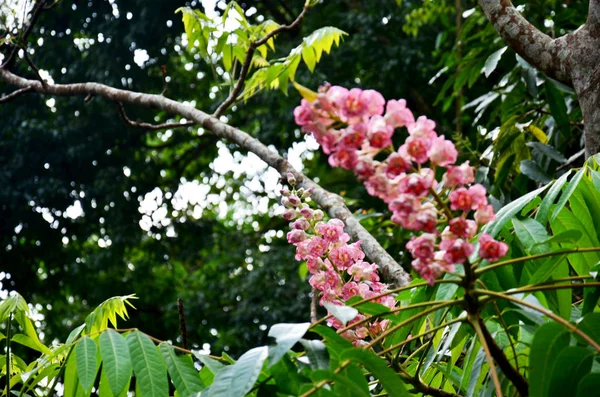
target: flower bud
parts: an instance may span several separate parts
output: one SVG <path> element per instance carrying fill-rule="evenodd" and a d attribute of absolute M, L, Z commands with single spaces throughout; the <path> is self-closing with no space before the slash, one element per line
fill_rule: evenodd
<path fill-rule="evenodd" d="M 280 194 L 285 197 L 288 197 L 291 193 L 287 187 L 288 186 L 284 187 L 284 188 L 280 190 Z"/>
<path fill-rule="evenodd" d="M 310 197 L 313 191 L 313 189 L 311 188 L 309 188 L 301 194 L 301 198 L 304 199 Z"/>
<path fill-rule="evenodd" d="M 293 186 L 296 184 L 296 179 L 294 175 L 290 172 L 288 172 L 286 176 L 287 178 L 288 183 Z"/>
<path fill-rule="evenodd" d="M 305 218 L 310 220 L 311 219 L 312 219 L 314 211 L 311 209 L 307 207 L 300 209 L 300 214 Z"/>
<path fill-rule="evenodd" d="M 315 210 L 313 213 L 313 219 L 317 220 L 318 221 L 322 220 L 324 218 L 324 214 L 322 210 Z"/>
<path fill-rule="evenodd" d="M 300 197 L 302 197 L 305 191 L 303 188 L 300 188 L 296 190 L 296 195 Z"/>
<path fill-rule="evenodd" d="M 294 229 L 303 230 L 307 230 L 310 226 L 309 222 L 304 218 L 299 218 L 294 222 L 292 226 Z"/>
<path fill-rule="evenodd" d="M 283 197 L 281 202 L 284 207 L 288 209 L 292 208 L 295 206 L 290 202 L 289 197 Z"/>
<path fill-rule="evenodd" d="M 298 212 L 296 210 L 292 209 L 287 209 L 283 212 L 282 216 L 284 219 L 289 221 L 294 219 L 298 216 Z"/>
<path fill-rule="evenodd" d="M 299 206 L 301 204 L 301 200 L 294 194 L 293 194 L 288 197 L 287 198 L 287 199 L 291 205 L 295 206 Z"/>

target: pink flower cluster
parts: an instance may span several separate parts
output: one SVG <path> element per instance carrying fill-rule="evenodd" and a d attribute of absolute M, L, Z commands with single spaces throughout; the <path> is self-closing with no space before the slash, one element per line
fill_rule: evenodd
<path fill-rule="evenodd" d="M 486 188 L 479 184 L 475 184 L 474 169 L 468 162 L 455 166 L 458 153 L 453 143 L 435 132 L 436 123 L 423 116 L 415 118 L 403 99 L 386 101 L 381 94 L 373 90 L 348 89 L 337 86 L 323 85 L 314 101 L 303 100 L 294 111 L 295 121 L 305 132 L 313 135 L 329 158 L 330 165 L 353 171 L 364 184 L 369 194 L 380 198 L 388 204 L 392 221 L 406 229 L 425 233 L 414 237 L 406 246 L 414 258 L 412 265 L 430 284 L 444 272 L 453 272 L 455 264 L 464 263 L 474 250 L 473 240 L 482 226 L 495 219 L 494 208 L 488 203 Z M 507 253 L 508 246 L 483 233 L 479 238 L 479 257 L 490 262 L 496 261 Z M 396 151 L 391 139 L 398 128 L 405 128 L 408 136 Z M 436 170 L 441 166 L 445 169 L 440 182 L 436 178 Z"/>
<path fill-rule="evenodd" d="M 291 222 L 292 230 L 286 234 L 288 242 L 296 247 L 296 260 L 305 260 L 310 274 L 309 282 L 312 287 L 320 292 L 320 306 L 327 304 L 342 305 L 349 299 L 356 296 L 366 299 L 373 298 L 380 294 L 388 291 L 388 285 L 381 282 L 377 272 L 378 266 L 364 261 L 365 255 L 361 248 L 360 241 L 350 244 L 350 236 L 344 232 L 344 223 L 337 218 L 324 222 L 324 213 L 320 210 L 314 210 L 302 200 L 310 196 L 310 192 L 301 189 L 290 191 L 284 188 L 282 203 L 286 207 L 282 217 Z M 367 337 L 378 334 L 387 327 L 389 320 L 382 320 L 360 325 L 341 334 L 357 346 L 364 344 Z M 389 295 L 373 299 L 373 301 L 393 308 L 397 301 Z M 333 316 L 328 323 L 338 329 L 344 328 L 343 324 Z M 349 326 L 364 319 L 364 315 L 358 315 L 349 322 Z M 293 182 L 293 178 L 288 177 L 288 181 Z"/>

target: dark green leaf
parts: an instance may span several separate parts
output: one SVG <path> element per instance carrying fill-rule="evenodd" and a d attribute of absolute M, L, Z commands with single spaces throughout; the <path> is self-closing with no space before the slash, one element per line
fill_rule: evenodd
<path fill-rule="evenodd" d="M 136 384 L 139 388 L 141 393 L 141 397 L 163 397 L 167 395 L 169 388 L 166 369 L 163 358 L 150 338 L 146 335 L 136 330 L 129 334 L 126 338 L 136 379 Z"/>
<path fill-rule="evenodd" d="M 557 323 L 546 323 L 539 328 L 535 334 L 532 343 L 529 358 L 529 369 L 530 373 L 529 377 L 530 393 L 533 396 L 545 396 L 549 388 L 552 377 L 552 371 L 555 363 L 560 352 L 567 348 L 569 344 L 570 336 L 563 326 Z"/>
<path fill-rule="evenodd" d="M 567 110 L 567 108 L 563 94 L 558 90 L 552 81 L 547 80 L 545 86 L 546 98 L 547 98 L 551 113 L 555 121 L 563 136 L 569 136 L 571 130 Z"/>
<path fill-rule="evenodd" d="M 300 341 L 304 348 L 309 359 L 311 369 L 315 370 L 320 369 L 329 369 L 329 359 L 326 347 L 324 343 L 318 340 L 309 340 L 301 339 Z"/>
<path fill-rule="evenodd" d="M 535 217 L 537 221 L 544 225 L 546 224 L 551 207 L 555 200 L 558 195 L 567 181 L 570 172 L 567 172 L 554 182 L 548 191 L 543 200 L 541 204 Z"/>
<path fill-rule="evenodd" d="M 119 395 L 129 381 L 131 375 L 132 367 L 130 356 L 127 344 L 122 335 L 111 329 L 108 329 L 99 336 L 99 344 L 103 365 L 102 372 L 106 374 L 107 381 L 114 395 Z"/>
<path fill-rule="evenodd" d="M 600 389 L 600 373 L 591 373 L 584 376 L 579 383 L 577 388 L 577 392 L 576 397 L 588 397 L 596 395 Z"/>
<path fill-rule="evenodd" d="M 563 193 L 560 198 L 558 202 L 550 219 L 552 222 L 558 215 L 558 214 L 567 202 L 577 187 L 582 178 L 584 174 L 584 170 L 582 167 L 575 175 L 571 180 L 568 185 L 568 186 Z"/>
<path fill-rule="evenodd" d="M 551 179 L 541 168 L 535 161 L 531 160 L 522 160 L 520 163 L 520 171 L 525 175 L 531 179 L 537 182 L 543 183 L 547 183 L 551 181 Z"/>
<path fill-rule="evenodd" d="M 556 359 L 551 375 L 548 392 L 548 396 L 553 397 L 562 397 L 570 395 L 576 390 L 581 379 L 591 370 L 594 353 L 587 349 L 580 347 L 568 347 L 562 350 Z"/>
<path fill-rule="evenodd" d="M 171 379 L 180 397 L 187 397 L 204 389 L 204 387 L 197 371 L 194 367 L 193 362 L 188 355 L 182 356 L 177 356 L 172 346 L 165 342 L 162 342 L 159 346 L 168 370 Z"/>

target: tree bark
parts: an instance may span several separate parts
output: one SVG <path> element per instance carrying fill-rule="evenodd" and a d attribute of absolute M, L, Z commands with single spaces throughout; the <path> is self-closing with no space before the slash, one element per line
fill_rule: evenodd
<path fill-rule="evenodd" d="M 340 218 L 346 225 L 346 230 L 354 239 L 362 241 L 362 248 L 369 259 L 379 265 L 383 279 L 394 287 L 407 286 L 411 280 L 410 276 L 357 220 L 346 206 L 343 198 L 326 190 L 306 176 L 292 167 L 287 160 L 245 132 L 222 122 L 218 119 L 195 108 L 159 95 L 148 94 L 118 89 L 101 84 L 92 82 L 72 84 L 43 84 L 39 81 L 22 78 L 5 69 L 0 69 L 0 79 L 19 88 L 29 88 L 26 91 L 59 96 L 98 96 L 113 101 L 162 110 L 192 120 L 218 137 L 226 139 L 255 154 L 282 175 L 292 173 L 297 181 L 297 186 L 306 189 L 314 189 L 311 198 L 332 217 Z"/>
<path fill-rule="evenodd" d="M 510 0 L 480 0 L 480 4 L 487 17 L 500 35 L 509 46 L 532 65 L 550 77 L 574 87 L 581 107 L 584 119 L 584 139 L 586 158 L 600 152 L 600 0 L 590 0 L 587 23 L 574 32 L 556 39 L 553 39 L 541 32 L 524 18 L 520 14 L 514 7 Z"/>

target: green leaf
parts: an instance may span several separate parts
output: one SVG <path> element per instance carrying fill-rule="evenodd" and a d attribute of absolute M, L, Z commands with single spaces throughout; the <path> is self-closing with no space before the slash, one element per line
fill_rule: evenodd
<path fill-rule="evenodd" d="M 347 306 L 340 306 L 330 303 L 325 303 L 324 305 L 331 315 L 338 319 L 344 326 L 350 321 L 354 319 L 359 313 L 357 309 L 353 307 Z"/>
<path fill-rule="evenodd" d="M 577 392 L 576 397 L 589 397 L 597 394 L 600 387 L 600 373 L 591 373 L 584 376 L 579 383 L 577 388 Z"/>
<path fill-rule="evenodd" d="M 364 373 L 357 365 L 350 364 L 334 377 L 335 382 L 334 391 L 338 396 L 359 397 L 370 397 L 369 386 Z"/>
<path fill-rule="evenodd" d="M 217 374 L 212 385 L 203 392 L 203 397 L 243 397 L 249 392 L 258 378 L 264 363 L 268 356 L 268 349 L 265 345 L 250 350 L 242 355 L 236 363 L 226 367 Z"/>
<path fill-rule="evenodd" d="M 310 72 L 314 72 L 314 69 L 316 65 L 316 61 L 315 52 L 313 48 L 309 47 L 305 47 L 302 51 L 302 58 L 310 71 Z"/>
<path fill-rule="evenodd" d="M 543 183 L 547 183 L 551 181 L 551 179 L 541 168 L 535 161 L 531 160 L 522 160 L 520 163 L 520 171 L 525 175 L 531 179 L 537 182 Z"/>
<path fill-rule="evenodd" d="M 481 72 L 484 73 L 487 79 L 490 75 L 496 68 L 503 54 L 507 49 L 507 47 L 506 46 L 491 54 L 487 59 L 483 68 Z"/>
<path fill-rule="evenodd" d="M 136 378 L 136 385 L 140 387 L 141 397 L 162 397 L 168 395 L 169 389 L 166 370 L 163 359 L 151 339 L 146 335 L 136 330 L 127 335 L 126 339 L 129 349 L 129 351 L 133 366 L 133 370 Z"/>
<path fill-rule="evenodd" d="M 541 326 L 535 334 L 532 343 L 529 358 L 529 367 L 530 373 L 529 377 L 530 395 L 535 396 L 543 396 L 547 395 L 552 377 L 552 371 L 555 363 L 560 352 L 567 348 L 569 344 L 570 336 L 563 326 L 557 323 L 546 323 Z"/>
<path fill-rule="evenodd" d="M 536 197 L 548 187 L 548 184 L 531 192 L 508 204 L 498 211 L 496 215 L 496 220 L 490 223 L 483 228 L 483 232 L 489 233 L 494 238 L 501 231 L 505 224 L 527 204 Z"/>
<path fill-rule="evenodd" d="M 48 348 L 38 341 L 37 343 L 27 335 L 22 334 L 15 334 L 11 337 L 12 342 L 20 344 L 42 353 L 51 355 L 52 351 Z"/>
<path fill-rule="evenodd" d="M 98 364 L 96 359 L 97 349 L 95 341 L 88 336 L 84 336 L 76 345 L 75 348 L 76 366 L 78 375 L 82 386 L 87 395 L 90 393 L 95 380 L 98 368 Z"/>
<path fill-rule="evenodd" d="M 564 97 L 556 87 L 552 81 L 547 80 L 545 86 L 546 95 L 552 116 L 554 119 L 563 136 L 569 136 L 571 132 L 570 122 L 568 117 L 567 108 Z"/>
<path fill-rule="evenodd" d="M 64 381 L 64 388 L 63 397 L 78 397 L 86 395 L 83 390 L 78 377 L 76 365 L 76 359 L 75 354 L 71 353 L 68 358 L 65 370 Z"/>
<path fill-rule="evenodd" d="M 275 346 L 269 347 L 269 366 L 271 366 L 281 359 L 305 334 L 310 326 L 310 323 L 293 324 L 285 323 L 273 325 L 269 331 L 268 336 L 275 338 L 276 344 Z"/>
<path fill-rule="evenodd" d="M 404 383 L 396 372 L 389 368 L 387 362 L 380 358 L 370 351 L 358 349 L 351 349 L 342 353 L 341 358 L 343 360 L 349 360 L 362 365 L 368 369 L 375 378 L 379 380 L 390 397 L 409 397 L 410 395 L 407 390 Z"/>
<path fill-rule="evenodd" d="M 577 390 L 578 385 L 583 377 L 590 372 L 592 365 L 594 353 L 587 349 L 580 347 L 568 347 L 562 350 L 556 359 L 551 375 L 548 393 L 548 397 L 560 397 L 572 395 L 573 391 Z"/>
<path fill-rule="evenodd" d="M 515 233 L 525 248 L 529 250 L 537 244 L 548 240 L 548 234 L 545 228 L 538 222 L 533 219 L 524 219 L 522 222 L 517 219 L 513 219 L 513 224 Z"/>
<path fill-rule="evenodd" d="M 327 352 L 327 348 L 325 344 L 318 340 L 309 340 L 301 339 L 300 342 L 303 346 L 306 352 L 310 362 L 310 366 L 312 370 L 323 369 L 329 369 L 329 360 Z"/>
<path fill-rule="evenodd" d="M 122 335 L 111 329 L 108 329 L 99 336 L 99 344 L 103 365 L 102 372 L 105 373 L 109 386 L 112 391 L 113 395 L 119 395 L 128 382 L 131 376 L 132 367 L 131 360 L 126 340 Z"/>
<path fill-rule="evenodd" d="M 580 230 L 573 229 L 571 230 L 566 230 L 555 235 L 542 242 L 536 243 L 536 245 L 549 244 L 570 243 L 575 244 L 582 238 L 583 234 Z"/>
<path fill-rule="evenodd" d="M 597 343 L 600 343 L 600 313 L 588 313 L 578 324 L 578 329 L 579 329 Z M 587 344 L 581 337 L 575 334 L 577 339 L 583 343 Z"/>
<path fill-rule="evenodd" d="M 184 397 L 188 397 L 193 394 L 200 392 L 205 388 L 199 376 L 198 372 L 194 367 L 193 362 L 189 355 L 181 356 L 177 356 L 172 346 L 165 342 L 161 342 L 159 347 L 165 362 L 170 376 L 179 396 Z"/>
<path fill-rule="evenodd" d="M 575 175 L 571 180 L 568 185 L 568 186 L 563 193 L 560 198 L 558 202 L 550 219 L 552 222 L 558 215 L 558 214 L 567 202 L 577 187 L 582 178 L 584 174 L 584 170 L 582 167 Z"/>
<path fill-rule="evenodd" d="M 126 384 L 121 393 L 117 395 L 113 394 L 110 385 L 107 375 L 105 371 L 101 371 L 99 389 L 98 393 L 98 397 L 127 397 L 130 385 L 131 377 L 128 377 Z"/>
<path fill-rule="evenodd" d="M 553 183 L 548 192 L 545 196 L 541 204 L 535 217 L 536 220 L 542 224 L 545 225 L 547 221 L 549 212 L 552 205 L 556 199 L 558 195 L 567 181 L 570 172 L 567 172 L 558 179 Z"/>
<path fill-rule="evenodd" d="M 554 160 L 562 164 L 568 160 L 561 153 L 556 150 L 553 146 L 539 142 L 528 142 L 527 145 L 528 146 L 538 150 L 545 155 Z"/>
<path fill-rule="evenodd" d="M 199 361 L 215 375 L 219 372 L 224 368 L 225 368 L 225 365 L 218 361 L 213 359 L 207 355 L 205 354 L 201 354 L 197 351 L 191 351 L 194 355 Z"/>
<path fill-rule="evenodd" d="M 329 351 L 334 353 L 339 356 L 345 350 L 353 348 L 352 343 L 342 337 L 338 334 L 332 329 L 328 327 L 322 325 L 318 325 L 311 330 L 324 338 Z"/>

